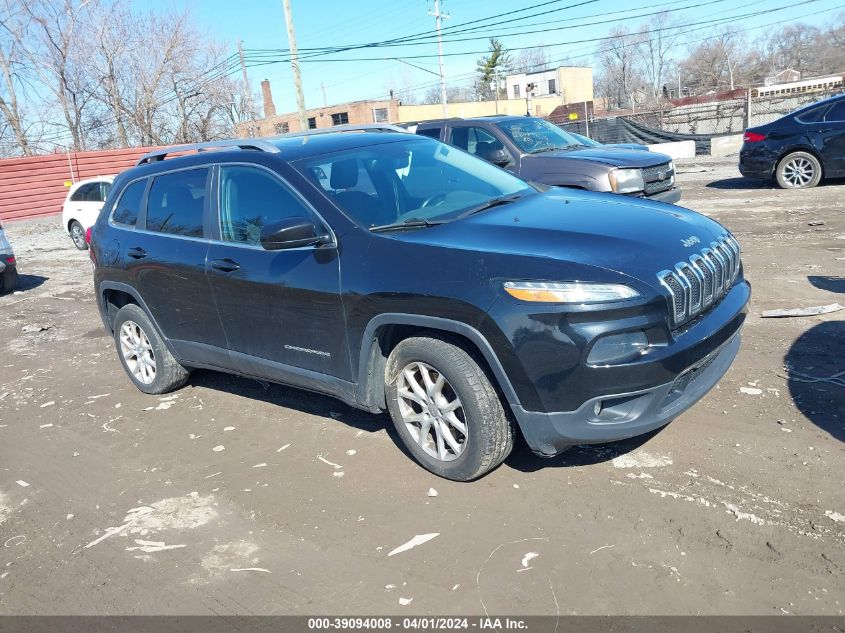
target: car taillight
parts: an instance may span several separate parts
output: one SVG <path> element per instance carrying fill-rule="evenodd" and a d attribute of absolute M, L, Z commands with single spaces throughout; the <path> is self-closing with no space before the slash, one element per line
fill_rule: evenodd
<path fill-rule="evenodd" d="M 750 143 L 763 141 L 766 137 L 765 134 L 762 134 L 754 132 L 746 131 L 743 137 L 744 142 L 748 142 Z"/>
<path fill-rule="evenodd" d="M 5 262 L 8 264 L 15 264 L 16 262 L 16 260 L 14 256 L 8 256 L 7 258 L 6 256 Z"/>
<path fill-rule="evenodd" d="M 85 240 L 86 244 L 91 245 L 92 227 L 89 227 L 86 231 L 85 236 Z"/>

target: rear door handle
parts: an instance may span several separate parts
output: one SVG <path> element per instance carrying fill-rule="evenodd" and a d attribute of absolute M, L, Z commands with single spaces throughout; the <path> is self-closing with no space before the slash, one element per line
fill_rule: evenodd
<path fill-rule="evenodd" d="M 147 252 L 143 248 L 137 247 L 133 247 L 128 250 L 127 253 L 128 256 L 135 259 L 141 259 L 147 256 Z"/>
<path fill-rule="evenodd" d="M 239 270 L 240 266 L 238 263 L 230 259 L 226 258 L 227 259 L 213 260 L 211 263 L 211 267 L 216 270 L 223 272 L 233 272 Z"/>

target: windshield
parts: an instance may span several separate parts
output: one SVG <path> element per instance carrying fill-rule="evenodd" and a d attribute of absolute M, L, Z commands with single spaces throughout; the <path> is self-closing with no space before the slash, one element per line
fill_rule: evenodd
<path fill-rule="evenodd" d="M 410 221 L 434 223 L 456 219 L 465 211 L 485 204 L 494 198 L 525 195 L 536 193 L 527 183 L 484 161 L 434 140 L 417 137 L 412 140 L 379 144 L 320 156 L 299 161 L 295 166 L 355 221 L 365 227 L 381 226 Z"/>
<path fill-rule="evenodd" d="M 517 119 L 504 121 L 497 124 L 500 129 L 511 138 L 516 145 L 523 151 L 527 153 L 536 153 L 560 149 L 569 149 L 584 146 L 581 142 L 572 135 L 558 127 L 542 119 L 526 117 L 525 119 Z"/>
<path fill-rule="evenodd" d="M 585 146 L 594 147 L 602 145 L 600 143 L 588 137 L 584 136 L 580 134 L 569 132 L 569 134 L 575 138 L 579 143 Z"/>

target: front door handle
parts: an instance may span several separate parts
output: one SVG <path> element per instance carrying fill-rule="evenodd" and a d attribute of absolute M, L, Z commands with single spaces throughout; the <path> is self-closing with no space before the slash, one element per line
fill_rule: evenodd
<path fill-rule="evenodd" d="M 211 267 L 216 270 L 223 272 L 233 272 L 239 270 L 240 266 L 238 263 L 230 259 L 226 258 L 227 259 L 213 260 L 211 263 Z"/>
<path fill-rule="evenodd" d="M 128 250 L 127 253 L 128 256 L 134 259 L 141 259 L 147 256 L 147 252 L 143 248 L 137 247 L 133 247 Z"/>

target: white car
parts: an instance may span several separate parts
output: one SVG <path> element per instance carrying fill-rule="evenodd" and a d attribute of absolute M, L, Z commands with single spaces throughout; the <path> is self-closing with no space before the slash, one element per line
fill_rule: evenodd
<path fill-rule="evenodd" d="M 62 209 L 62 225 L 78 249 L 85 251 L 88 247 L 85 237 L 87 229 L 95 223 L 114 180 L 114 176 L 97 176 L 97 177 L 79 181 L 71 186 Z"/>
<path fill-rule="evenodd" d="M 2 224 L 0 224 L 0 293 L 10 292 L 17 289 L 19 282 L 16 261 L 12 248 L 5 234 Z"/>

